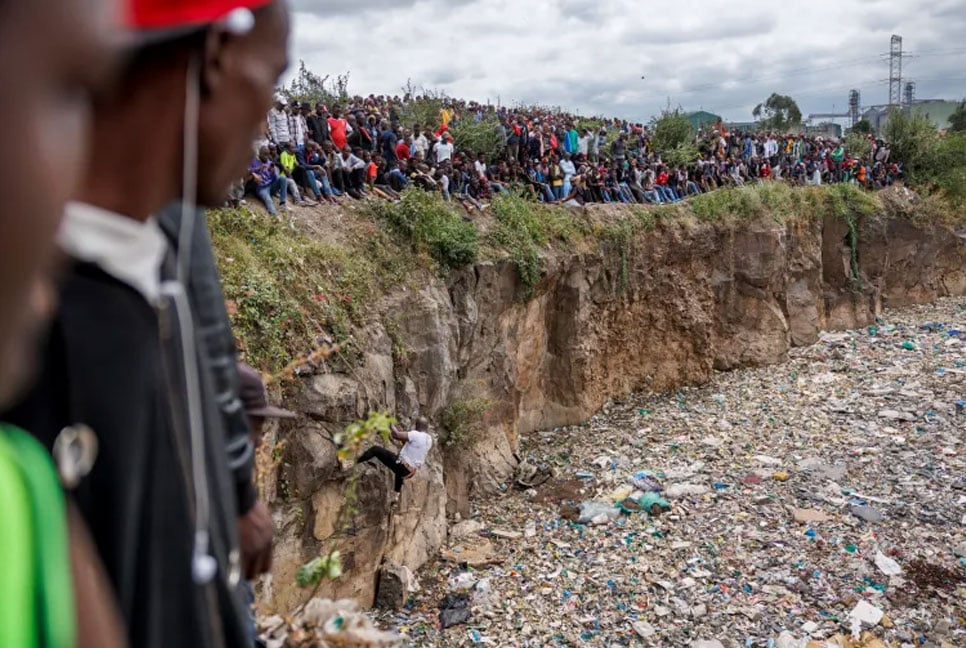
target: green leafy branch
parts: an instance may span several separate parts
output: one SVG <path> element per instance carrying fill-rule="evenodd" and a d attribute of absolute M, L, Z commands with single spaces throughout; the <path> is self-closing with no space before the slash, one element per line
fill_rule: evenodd
<path fill-rule="evenodd" d="M 313 591 L 305 601 L 311 600 L 325 580 L 336 580 L 343 575 L 343 565 L 341 553 L 334 548 L 334 539 L 344 534 L 351 527 L 351 521 L 357 510 L 355 506 L 358 476 L 354 474 L 350 478 L 344 493 L 344 500 L 336 525 L 337 531 L 331 535 L 323 553 L 300 567 L 296 575 L 296 584 L 301 588 L 313 587 Z M 387 413 L 371 412 L 367 419 L 355 422 L 346 427 L 344 431 L 335 435 L 333 440 L 337 447 L 337 456 L 340 461 L 349 461 L 357 454 L 362 445 L 375 436 L 379 436 L 387 446 L 390 441 L 391 426 L 397 421 Z"/>

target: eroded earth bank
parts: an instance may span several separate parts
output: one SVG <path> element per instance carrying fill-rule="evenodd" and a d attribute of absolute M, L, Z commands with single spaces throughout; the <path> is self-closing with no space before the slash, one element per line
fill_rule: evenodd
<path fill-rule="evenodd" d="M 476 635 L 493 637 L 496 645 L 614 645 L 654 631 L 653 645 L 689 645 L 706 628 L 733 627 L 715 639 L 769 638 L 810 621 L 826 632 L 869 593 L 883 610 L 906 595 L 910 605 L 888 619 L 907 634 L 936 629 L 962 633 L 963 593 L 954 586 L 931 590 L 895 585 L 873 563 L 879 549 L 905 564 L 914 558 L 955 570 L 962 540 L 963 482 L 962 350 L 953 332 L 966 323 L 954 299 L 925 312 L 912 307 L 966 294 L 966 241 L 953 225 L 929 224 L 888 210 L 864 217 L 760 218 L 722 224 L 686 219 L 603 240 L 595 249 L 547 250 L 533 295 L 525 295 L 513 261 L 486 261 L 386 296 L 393 325 L 376 321 L 353 333 L 364 353 L 358 365 L 340 373 L 317 373 L 303 379 L 296 405 L 312 424 L 285 432 L 286 448 L 272 491 L 280 538 L 273 579 L 263 588 L 264 611 L 291 611 L 307 594 L 294 586 L 296 570 L 332 538 L 350 471 L 339 470 L 331 435 L 374 409 L 404 417 L 482 410 L 472 432 L 434 448 L 429 468 L 405 488 L 399 512 L 389 517 L 389 474 L 374 467 L 362 466 L 351 533 L 337 540 L 346 562 L 346 577 L 322 586 L 320 595 L 374 602 L 382 564 L 415 571 L 424 589 L 410 600 L 417 621 L 400 618 L 416 645 L 470 645 Z M 469 541 L 489 543 L 499 559 L 483 573 L 493 594 L 473 616 L 480 628 L 458 627 L 443 639 L 434 633 L 436 599 L 457 567 L 440 561 L 440 550 L 461 546 L 451 532 L 455 522 L 475 517 L 484 525 Z M 708 490 L 674 499 L 672 512 L 654 519 L 639 513 L 597 526 L 572 524 L 559 505 L 606 497 L 638 470 L 653 470 L 665 484 L 692 483 Z M 520 460 L 554 472 L 548 483 L 528 494 L 514 491 Z M 885 523 L 865 522 L 849 512 L 859 502 L 884 509 Z M 831 520 L 799 524 L 789 508 L 823 511 Z M 822 331 L 858 331 L 821 339 Z M 945 328 L 920 329 L 934 319 Z"/>

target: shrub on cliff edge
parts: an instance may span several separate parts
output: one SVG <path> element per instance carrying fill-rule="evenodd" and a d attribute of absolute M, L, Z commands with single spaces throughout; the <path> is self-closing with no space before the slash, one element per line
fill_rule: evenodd
<path fill-rule="evenodd" d="M 437 194 L 431 194 L 418 189 L 410 189 L 404 192 L 400 201 L 393 203 L 379 203 L 374 208 L 376 215 L 410 242 L 416 252 L 428 254 L 444 267 L 456 268 L 473 263 L 477 260 L 479 246 L 477 227 L 472 222 L 468 222 Z"/>

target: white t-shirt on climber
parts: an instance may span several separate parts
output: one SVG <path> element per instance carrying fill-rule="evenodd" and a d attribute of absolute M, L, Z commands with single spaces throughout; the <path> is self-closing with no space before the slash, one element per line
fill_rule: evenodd
<path fill-rule="evenodd" d="M 424 432 L 413 430 L 408 433 L 408 440 L 399 453 L 399 461 L 404 462 L 415 470 L 421 468 L 424 464 L 427 456 L 433 444 L 433 440 L 431 436 Z"/>

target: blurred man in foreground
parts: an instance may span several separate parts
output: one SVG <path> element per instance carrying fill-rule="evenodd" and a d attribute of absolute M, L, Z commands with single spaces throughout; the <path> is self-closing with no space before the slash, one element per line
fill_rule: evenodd
<path fill-rule="evenodd" d="M 113 34 L 116 28 L 113 2 L 97 0 L 2 0 L 0 10 L 0 140 L 29 155 L 9 155 L 0 160 L 0 169 L 7 185 L 0 217 L 0 408 L 7 407 L 32 373 L 34 338 L 53 305 L 47 278 L 54 250 L 54 237 L 66 202 L 79 181 L 86 152 L 90 95 L 106 88 L 115 68 Z M 0 423 L 0 612 L 0 646 L 22 647 L 123 646 L 120 623 L 91 542 L 78 516 L 68 518 L 58 476 L 48 453 L 23 431 Z"/>
<path fill-rule="evenodd" d="M 196 309 L 210 298 L 198 282 L 196 249 L 197 205 L 219 205 L 231 181 L 241 174 L 278 80 L 287 63 L 288 11 L 281 0 L 128 0 L 126 19 L 133 37 L 130 56 L 116 90 L 99 98 L 94 113 L 94 156 L 78 202 L 69 206 L 59 242 L 72 261 L 60 292 L 61 305 L 47 344 L 42 381 L 15 414 L 49 447 L 57 448 L 65 429 L 83 427 L 99 446 L 99 455 L 88 475 L 78 480 L 74 493 L 116 591 L 132 645 L 144 648 L 246 646 L 251 643 L 239 590 L 243 557 L 237 545 L 238 477 L 229 471 L 225 422 L 216 398 L 225 392 L 210 364 L 209 341 L 196 330 Z M 175 237 L 166 236 L 154 215 L 175 199 L 182 199 Z M 137 140 L 139 147 L 116 145 Z"/>

